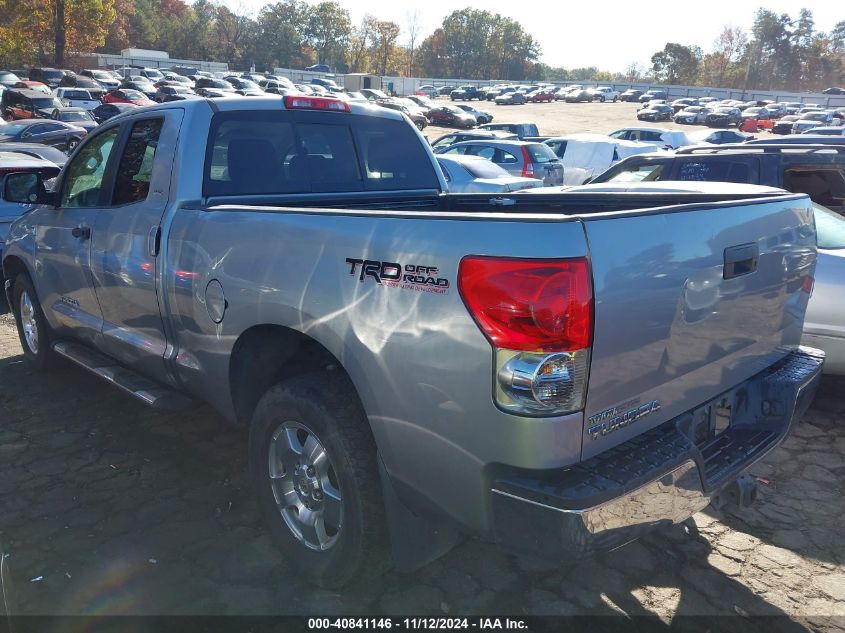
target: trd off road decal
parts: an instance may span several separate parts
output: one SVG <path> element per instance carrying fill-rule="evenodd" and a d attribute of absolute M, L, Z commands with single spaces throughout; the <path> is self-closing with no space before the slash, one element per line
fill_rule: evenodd
<path fill-rule="evenodd" d="M 414 264 L 401 265 L 395 262 L 346 258 L 346 263 L 350 265 L 349 275 L 358 278 L 359 283 L 372 278 L 377 284 L 396 288 L 441 294 L 448 294 L 450 287 L 449 279 L 438 276 L 440 271 L 437 267 Z"/>

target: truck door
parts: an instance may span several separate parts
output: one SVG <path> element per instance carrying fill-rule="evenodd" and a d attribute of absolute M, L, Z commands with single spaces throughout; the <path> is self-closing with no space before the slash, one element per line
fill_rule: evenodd
<path fill-rule="evenodd" d="M 103 183 L 111 169 L 119 126 L 114 126 L 99 133 L 88 141 L 66 166 L 60 185 L 58 208 L 40 206 L 31 212 L 36 215 L 32 225 L 37 226 L 36 245 L 39 259 L 35 281 L 41 302 L 52 325 L 61 333 L 61 329 L 71 329 L 75 337 L 94 344 L 101 335 L 102 315 L 94 290 L 90 257 L 92 229 L 102 206 L 101 198 Z"/>
<path fill-rule="evenodd" d="M 122 362 L 152 377 L 163 379 L 167 376 L 164 361 L 166 339 L 159 307 L 157 289 L 160 224 L 169 196 L 174 153 L 183 112 L 180 108 L 152 113 L 147 117 L 133 119 L 124 123 L 115 161 L 114 175 L 108 195 L 109 204 L 98 213 L 92 245 L 92 269 L 96 282 L 96 293 L 103 312 L 103 335 L 101 349 Z"/>

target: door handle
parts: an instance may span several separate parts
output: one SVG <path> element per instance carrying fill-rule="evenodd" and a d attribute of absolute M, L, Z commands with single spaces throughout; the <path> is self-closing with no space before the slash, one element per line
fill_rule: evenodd
<path fill-rule="evenodd" d="M 87 226 L 81 225 L 72 229 L 71 233 L 74 238 L 80 238 L 84 241 L 90 239 L 91 233 L 91 228 Z"/>

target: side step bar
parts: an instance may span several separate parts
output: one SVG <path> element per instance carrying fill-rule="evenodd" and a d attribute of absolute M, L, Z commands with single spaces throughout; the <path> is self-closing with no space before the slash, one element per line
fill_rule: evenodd
<path fill-rule="evenodd" d="M 56 353 L 85 368 L 155 409 L 164 410 L 183 410 L 193 407 L 193 400 L 172 389 L 145 377 L 121 365 L 114 359 L 74 341 L 60 340 L 51 346 Z"/>

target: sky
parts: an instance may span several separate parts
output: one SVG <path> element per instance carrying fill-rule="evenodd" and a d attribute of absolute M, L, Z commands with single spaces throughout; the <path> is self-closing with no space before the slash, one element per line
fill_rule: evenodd
<path fill-rule="evenodd" d="M 550 65 L 571 68 L 594 66 L 611 72 L 624 71 L 633 61 L 650 68 L 650 57 L 670 41 L 686 45 L 698 45 L 707 53 L 724 25 L 730 24 L 750 29 L 758 6 L 763 6 L 772 11 L 797 17 L 799 9 L 805 7 L 813 11 L 817 30 L 830 31 L 837 22 L 845 19 L 845 4 L 839 0 L 678 0 L 663 2 L 652 0 L 552 0 L 525 2 L 509 0 L 337 0 L 350 14 L 353 24 L 358 24 L 367 12 L 381 19 L 395 21 L 405 29 L 410 11 L 418 10 L 423 37 L 429 34 L 441 24 L 443 18 L 453 11 L 467 7 L 483 9 L 515 19 L 541 44 L 541 61 Z M 242 7 L 255 13 L 271 0 L 224 0 L 231 8 Z M 408 34 L 404 32 L 399 43 L 405 43 Z M 320 0 L 306 0 L 313 5 Z"/>

